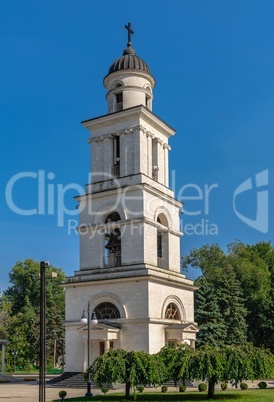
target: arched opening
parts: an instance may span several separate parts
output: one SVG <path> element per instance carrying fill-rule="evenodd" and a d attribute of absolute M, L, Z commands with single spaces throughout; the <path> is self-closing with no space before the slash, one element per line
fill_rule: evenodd
<path fill-rule="evenodd" d="M 145 85 L 144 88 L 146 90 L 145 99 L 145 103 L 146 107 L 150 109 L 151 111 L 152 109 L 152 90 L 150 86 L 149 85 Z"/>
<path fill-rule="evenodd" d="M 121 232 L 119 228 L 115 227 L 110 224 L 121 220 L 119 213 L 114 211 L 107 216 L 104 223 L 108 225 L 105 231 L 105 244 L 104 267 L 116 267 L 121 266 Z"/>
<path fill-rule="evenodd" d="M 113 174 L 115 177 L 119 177 L 120 175 L 120 136 L 116 135 L 113 138 Z"/>
<path fill-rule="evenodd" d="M 158 226 L 157 233 L 157 263 L 158 267 L 165 269 L 168 269 L 168 232 L 162 228 Z M 157 217 L 157 223 L 158 223 L 163 226 L 168 227 L 168 222 L 166 216 L 162 213 L 160 213 Z"/>
<path fill-rule="evenodd" d="M 115 89 L 118 89 L 118 92 L 115 91 L 114 97 L 115 99 L 115 111 L 119 111 L 123 110 L 123 93 L 120 89 L 122 86 L 122 84 L 118 82 L 118 83 L 115 84 Z"/>
<path fill-rule="evenodd" d="M 147 106 L 150 110 L 151 108 L 151 96 L 150 96 L 146 94 L 145 100 L 146 104 L 145 102 L 146 108 Z"/>
<path fill-rule="evenodd" d="M 171 302 L 171 304 L 170 302 L 166 308 L 165 313 L 165 318 L 168 319 L 177 320 L 181 320 L 179 308 L 175 303 Z"/>
<path fill-rule="evenodd" d="M 116 104 L 116 108 L 115 108 L 116 110 L 114 111 L 121 111 L 123 108 L 123 92 L 119 92 L 115 94 Z"/>
<path fill-rule="evenodd" d="M 113 303 L 109 302 L 103 302 L 101 303 L 95 307 L 94 311 L 98 320 L 115 319 L 116 319 L 120 318 L 120 314 L 119 310 Z"/>
<path fill-rule="evenodd" d="M 118 212 L 114 211 L 115 212 L 111 212 L 107 217 L 106 216 L 105 223 L 116 222 L 120 220 L 121 220 L 120 214 Z"/>
<path fill-rule="evenodd" d="M 165 213 L 160 213 L 157 218 L 157 222 L 166 227 L 168 227 L 168 222 L 167 217 L 163 214 Z"/>

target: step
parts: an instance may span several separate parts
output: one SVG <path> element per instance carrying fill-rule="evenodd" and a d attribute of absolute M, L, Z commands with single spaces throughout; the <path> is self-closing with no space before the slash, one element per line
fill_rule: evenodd
<path fill-rule="evenodd" d="M 84 389 L 87 387 L 87 383 L 84 379 L 84 373 L 74 372 L 66 372 L 59 377 L 58 377 L 47 382 L 53 386 L 64 387 L 68 387 L 75 388 Z M 99 388 L 95 381 L 91 380 L 91 388 Z M 113 386 L 109 386 L 110 389 L 113 389 Z"/>

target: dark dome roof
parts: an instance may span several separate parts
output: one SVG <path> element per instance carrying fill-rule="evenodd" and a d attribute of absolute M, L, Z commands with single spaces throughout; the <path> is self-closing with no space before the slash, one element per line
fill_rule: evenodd
<path fill-rule="evenodd" d="M 131 42 L 128 42 L 127 46 L 128 46 L 124 51 L 122 56 L 120 58 L 116 59 L 114 63 L 111 66 L 109 70 L 109 74 L 113 73 L 117 71 L 129 69 L 133 69 L 143 71 L 149 73 L 150 73 L 150 69 L 146 63 L 139 57 L 136 54 L 132 46 Z"/>

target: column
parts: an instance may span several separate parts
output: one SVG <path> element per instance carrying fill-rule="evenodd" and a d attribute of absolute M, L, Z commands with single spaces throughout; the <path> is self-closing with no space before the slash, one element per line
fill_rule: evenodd
<path fill-rule="evenodd" d="M 157 172 L 157 176 L 156 180 L 161 183 L 164 184 L 164 178 L 165 174 L 164 169 L 165 171 L 164 160 L 164 156 L 163 141 L 158 138 L 156 138 L 156 144 L 157 162 L 157 166 L 158 170 Z"/>
<path fill-rule="evenodd" d="M 5 373 L 5 344 L 2 344 L 2 375 L 6 374 Z"/>
<path fill-rule="evenodd" d="M 164 173 L 165 177 L 164 178 L 164 182 L 165 186 L 169 187 L 169 174 L 168 157 L 168 151 L 171 149 L 169 145 L 168 144 L 164 144 L 163 146 L 164 150 Z"/>
<path fill-rule="evenodd" d="M 120 176 L 125 176 L 129 174 L 130 174 L 129 169 L 129 162 L 132 158 L 132 157 L 128 148 L 127 137 L 127 130 L 124 132 L 120 133 Z"/>
<path fill-rule="evenodd" d="M 133 144 L 133 155 L 134 163 L 133 170 L 133 174 L 136 174 L 140 172 L 140 134 L 141 136 L 140 130 L 134 130 L 133 135 L 133 140 L 132 138 Z"/>
<path fill-rule="evenodd" d="M 147 174 L 148 167 L 148 163 L 147 146 L 147 134 L 146 130 L 142 129 L 140 130 L 139 139 L 140 143 L 139 144 L 140 165 L 140 172 L 143 174 Z"/>
<path fill-rule="evenodd" d="M 110 340 L 106 339 L 104 342 L 104 346 L 105 352 L 110 349 Z"/>
<path fill-rule="evenodd" d="M 104 168 L 104 161 L 103 157 L 104 153 L 103 144 L 103 139 L 104 138 L 100 137 L 99 138 L 95 137 L 88 140 L 91 145 L 91 182 L 96 182 L 105 179 L 104 174 L 103 176 Z"/>
<path fill-rule="evenodd" d="M 152 133 L 148 132 L 146 133 L 147 141 L 147 167 L 146 174 L 150 177 L 152 177 Z"/>
<path fill-rule="evenodd" d="M 104 139 L 103 144 L 103 152 L 100 165 L 101 167 L 102 165 L 101 170 L 104 174 L 104 179 L 108 179 L 112 177 L 113 159 L 113 139 L 111 135 L 109 135 L 102 138 Z"/>

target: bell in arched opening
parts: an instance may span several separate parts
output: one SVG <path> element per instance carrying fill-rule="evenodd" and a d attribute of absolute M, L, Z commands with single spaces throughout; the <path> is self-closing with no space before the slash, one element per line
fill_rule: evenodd
<path fill-rule="evenodd" d="M 119 213 L 114 211 L 109 214 L 105 220 L 107 226 L 105 234 L 105 257 L 104 259 L 106 267 L 114 267 L 121 266 L 121 232 L 119 228 L 113 227 L 112 223 L 117 222 L 121 220 Z"/>
<path fill-rule="evenodd" d="M 106 249 L 108 249 L 110 253 L 115 253 L 121 250 L 121 233 L 119 229 L 117 228 L 116 228 L 109 234 L 105 234 L 105 237 L 108 242 L 105 246 Z"/>

